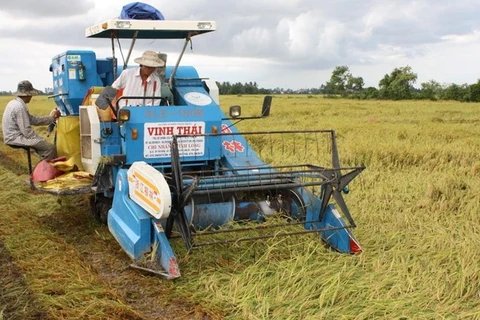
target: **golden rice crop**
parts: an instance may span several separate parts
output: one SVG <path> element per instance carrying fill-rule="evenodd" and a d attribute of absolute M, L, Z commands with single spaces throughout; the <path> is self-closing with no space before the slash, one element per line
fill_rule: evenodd
<path fill-rule="evenodd" d="M 316 97 L 278 95 L 273 98 L 271 116 L 265 119 L 240 121 L 236 126 L 243 131 L 332 129 L 336 131 L 341 164 L 347 166 L 365 164 L 367 168 L 350 186 L 351 191 L 345 198 L 357 225 L 354 232 L 364 251 L 354 256 L 337 254 L 326 249 L 315 235 L 307 235 L 201 248 L 187 255 L 180 240 L 172 242 L 178 254 L 182 277 L 172 282 L 128 269 L 129 260 L 105 227 L 92 221 L 85 198 L 73 196 L 63 198 L 32 193 L 24 182 L 26 178 L 25 156 L 20 151 L 1 146 L 0 179 L 0 197 L 2 217 L 0 221 L 0 240 L 11 255 L 14 267 L 24 278 L 24 286 L 14 281 L 15 287 L 0 284 L 9 291 L 0 294 L 0 315 L 20 314 L 24 309 L 27 315 L 44 315 L 50 319 L 88 318 L 93 319 L 156 319 L 168 313 L 172 319 L 202 318 L 206 312 L 212 318 L 239 319 L 480 319 L 480 236 L 480 156 L 480 126 L 479 105 L 454 102 L 332 100 Z M 294 141 L 275 146 L 276 152 L 285 146 L 291 147 L 270 160 L 282 163 L 308 160 L 315 164 L 331 166 L 326 140 L 321 140 L 320 155 L 292 153 Z M 227 110 L 229 105 L 241 104 L 243 115 L 260 114 L 262 96 L 221 96 L 222 109 Z M 40 97 L 35 97 L 30 108 L 33 114 L 48 113 L 53 104 Z M 19 292 L 18 306 L 12 303 L 11 296 Z M 260 139 L 251 143 L 258 147 L 265 144 Z M 7 100 L 2 97 L 0 104 L 1 112 Z"/>

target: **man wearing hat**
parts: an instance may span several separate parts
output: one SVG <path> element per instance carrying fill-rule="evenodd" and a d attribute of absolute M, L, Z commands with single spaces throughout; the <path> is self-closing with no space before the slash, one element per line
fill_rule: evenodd
<path fill-rule="evenodd" d="M 119 77 L 113 82 L 112 87 L 118 90 L 123 89 L 122 95 L 125 97 L 131 96 L 142 97 L 149 97 L 145 99 L 128 99 L 128 98 L 120 100 L 119 104 L 120 108 L 126 105 L 132 106 L 145 105 L 155 105 L 160 104 L 160 100 L 151 97 L 161 97 L 161 81 L 157 72 L 153 72 L 159 67 L 163 67 L 165 65 L 164 61 L 160 59 L 157 53 L 153 51 L 145 51 L 141 57 L 135 59 L 134 61 L 141 65 L 137 68 L 131 68 L 123 70 Z"/>
<path fill-rule="evenodd" d="M 57 119 L 60 115 L 60 111 L 56 110 L 51 113 L 51 115 L 42 117 L 31 115 L 28 110 L 27 104 L 31 101 L 33 95 L 37 95 L 39 90 L 34 89 L 30 81 L 25 80 L 18 83 L 17 91 L 13 94 L 17 97 L 10 101 L 7 105 L 4 112 L 2 122 L 2 126 L 4 141 L 6 145 L 21 147 L 32 147 L 44 160 L 50 160 L 57 157 L 56 147 L 54 144 L 47 142 L 44 138 L 37 135 L 31 126 L 34 125 L 48 125 Z"/>

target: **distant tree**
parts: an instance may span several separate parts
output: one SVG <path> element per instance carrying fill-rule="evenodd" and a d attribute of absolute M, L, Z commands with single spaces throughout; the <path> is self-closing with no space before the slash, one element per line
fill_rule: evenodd
<path fill-rule="evenodd" d="M 453 84 L 444 85 L 441 94 L 440 99 L 443 100 L 450 100 L 465 101 L 466 88 L 469 86 L 465 84 L 461 86 L 462 85 L 455 84 L 451 83 Z"/>
<path fill-rule="evenodd" d="M 283 89 L 278 87 L 277 87 L 273 89 L 272 88 L 272 93 L 277 94 L 281 94 L 283 93 Z"/>
<path fill-rule="evenodd" d="M 434 80 L 430 80 L 430 81 L 422 83 L 421 84 L 420 98 L 433 100 L 437 100 L 441 98 L 443 89 L 441 85 L 441 84 Z"/>
<path fill-rule="evenodd" d="M 221 95 L 268 94 L 300 94 L 304 95 L 317 94 L 340 94 L 344 97 L 355 99 L 392 99 L 396 100 L 407 99 L 454 100 L 465 102 L 480 102 L 480 78 L 475 84 L 445 84 L 441 85 L 433 79 L 420 84 L 420 89 L 412 86 L 417 81 L 417 76 L 409 66 L 394 69 L 390 74 L 386 74 L 383 79 L 379 82 L 379 89 L 373 87 L 363 88 L 364 82 L 362 77 L 353 77 L 347 66 L 337 66 L 333 71 L 330 81 L 315 88 L 306 88 L 294 89 L 277 87 L 272 89 L 267 89 L 259 87 L 257 82 L 234 83 L 228 82 L 216 82 Z M 0 91 L 0 95 L 12 95 L 12 91 Z M 45 88 L 45 94 L 50 94 L 51 88 Z"/>
<path fill-rule="evenodd" d="M 410 99 L 414 90 L 413 85 L 417 79 L 417 75 L 412 70 L 410 66 L 405 66 L 407 67 L 396 68 L 392 71 L 390 75 L 386 74 L 383 79 L 379 83 L 379 93 L 380 98 L 397 100 L 406 99 Z"/>
<path fill-rule="evenodd" d="M 345 88 L 347 84 L 348 79 L 351 75 L 347 66 L 337 66 L 333 71 L 329 81 L 327 81 L 325 86 L 326 92 L 326 93 L 333 94 L 341 94 L 345 93 Z"/>
<path fill-rule="evenodd" d="M 379 92 L 377 88 L 373 87 L 369 87 L 365 89 L 362 94 L 365 100 L 366 99 L 378 99 L 379 95 Z"/>
<path fill-rule="evenodd" d="M 327 92 L 326 86 L 325 84 L 321 84 L 320 89 L 319 87 L 319 92 L 323 94 L 326 94 Z"/>
<path fill-rule="evenodd" d="M 351 94 L 355 94 L 359 93 L 363 90 L 364 82 L 363 78 L 361 77 L 356 77 L 350 76 L 347 82 L 345 89 L 346 89 L 346 93 Z"/>
<path fill-rule="evenodd" d="M 311 88 L 309 93 L 312 94 L 321 94 L 324 92 L 320 89 L 322 88 Z"/>
<path fill-rule="evenodd" d="M 258 90 L 258 94 L 272 94 L 272 90 L 271 89 L 259 88 Z"/>
<path fill-rule="evenodd" d="M 256 82 L 248 82 L 250 83 L 245 83 L 245 94 L 256 94 L 258 91 L 258 86 Z"/>
<path fill-rule="evenodd" d="M 363 88 L 364 84 L 363 78 L 359 77 L 353 77 L 350 71 L 348 66 L 337 66 L 333 71 L 330 79 L 324 87 L 324 93 L 331 94 L 339 94 L 343 95 L 360 92 Z"/>
<path fill-rule="evenodd" d="M 476 81 L 478 82 L 477 83 L 469 85 L 466 90 L 464 97 L 465 101 L 470 102 L 480 102 L 480 79 Z"/>
<path fill-rule="evenodd" d="M 231 86 L 229 82 L 217 82 L 217 85 L 219 89 L 219 93 L 222 94 L 229 94 L 230 88 Z"/>

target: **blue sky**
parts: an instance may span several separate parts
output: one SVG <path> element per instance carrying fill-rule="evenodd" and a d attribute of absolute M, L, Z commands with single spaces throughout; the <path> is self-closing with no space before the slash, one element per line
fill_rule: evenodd
<path fill-rule="evenodd" d="M 340 0 L 321 1 L 315 0 L 291 0 L 282 2 L 275 0 L 236 1 L 216 0 L 145 1 L 160 10 L 167 20 L 214 20 L 217 24 L 217 32 L 194 38 L 192 51 L 188 48 L 182 64 L 195 66 L 201 76 L 219 81 L 241 82 L 256 81 L 260 87 L 269 88 L 279 87 L 296 89 L 318 87 L 328 81 L 335 66 L 347 65 L 354 76 L 362 76 L 367 86 L 377 86 L 380 79 L 395 68 L 409 65 L 418 76 L 417 86 L 432 79 L 442 83 L 475 83 L 479 77 L 480 63 L 478 56 L 480 49 L 480 1 L 459 0 L 455 1 L 435 0 L 414 1 Z M 4 3 L 0 9 L 0 37 L 3 44 L 0 54 L 0 90 L 15 90 L 18 81 L 29 78 L 38 89 L 52 86 L 51 74 L 48 69 L 53 57 L 67 50 L 78 49 L 94 50 L 99 58 L 110 56 L 110 42 L 100 39 L 85 39 L 84 29 L 109 18 L 118 17 L 123 6 L 131 1 L 105 0 L 100 1 L 84 0 L 18 0 Z M 182 46 L 181 41 L 139 41 L 132 58 L 139 56 L 146 49 L 168 53 L 169 64 L 173 64 Z"/>

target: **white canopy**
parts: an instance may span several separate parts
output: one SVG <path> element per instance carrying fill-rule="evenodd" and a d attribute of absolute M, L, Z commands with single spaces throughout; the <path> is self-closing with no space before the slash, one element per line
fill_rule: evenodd
<path fill-rule="evenodd" d="M 127 20 L 115 18 L 94 25 L 85 29 L 85 36 L 92 38 L 111 38 L 113 34 L 115 38 L 126 39 L 186 39 L 187 37 L 210 32 L 215 31 L 216 26 L 214 21 L 185 21 L 163 20 Z"/>

